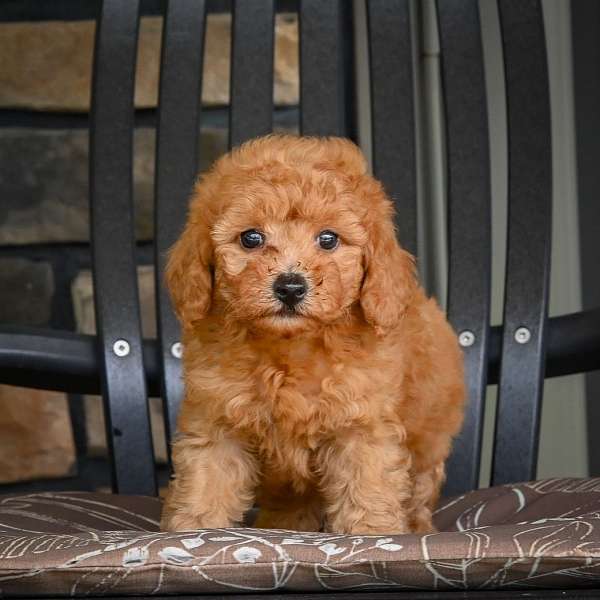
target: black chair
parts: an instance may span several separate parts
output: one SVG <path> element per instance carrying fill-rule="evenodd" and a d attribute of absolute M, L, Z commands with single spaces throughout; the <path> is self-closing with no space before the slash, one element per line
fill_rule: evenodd
<path fill-rule="evenodd" d="M 144 513 L 129 495 L 156 496 L 157 487 L 147 406 L 148 393 L 162 396 L 169 439 L 174 433 L 181 394 L 179 328 L 162 283 L 166 252 L 181 231 L 198 160 L 196 139 L 203 111 L 199 103 L 207 3 L 203 0 L 169 0 L 165 1 L 156 159 L 155 256 L 157 287 L 158 342 L 142 339 L 135 273 L 136 261 L 132 204 L 132 134 L 134 126 L 133 94 L 140 0 L 103 0 L 96 38 L 91 122 L 90 197 L 97 337 L 53 331 L 0 330 L 0 383 L 103 395 L 114 492 L 124 495 L 113 498 L 75 493 L 0 497 L 0 594 L 61 596 L 66 593 L 56 579 L 88 560 L 70 555 L 39 565 L 43 542 L 58 534 L 57 548 L 81 546 L 78 557 L 103 534 L 101 557 L 123 548 L 120 570 L 147 565 L 149 540 L 155 540 L 157 501 L 146 499 Z M 486 386 L 497 382 L 499 389 L 491 485 L 535 480 L 543 379 L 600 368 L 600 309 L 547 319 L 550 260 L 552 179 L 549 94 L 544 31 L 539 0 L 499 0 L 506 77 L 509 159 L 509 215 L 503 326 L 490 327 L 490 165 L 485 80 L 477 0 L 441 0 L 438 4 L 447 146 L 449 270 L 448 314 L 464 349 L 469 396 L 465 425 L 448 464 L 447 495 L 461 495 L 460 507 L 478 485 Z M 406 249 L 416 252 L 417 222 L 413 85 L 408 0 L 367 0 L 374 172 L 397 204 L 399 238 Z M 351 4 L 342 0 L 300 0 L 300 134 L 355 136 Z M 273 131 L 274 0 L 233 1 L 230 146 Z M 596 551 L 564 551 L 584 561 L 572 566 L 573 585 L 566 584 L 565 564 L 542 579 L 515 579 L 499 576 L 486 585 L 478 583 L 489 597 L 578 597 L 599 592 L 598 534 L 588 533 Z M 400 583 L 391 576 L 365 580 L 364 563 L 355 563 L 362 576 L 336 587 L 332 580 L 349 576 L 334 559 L 344 542 L 322 538 L 317 546 L 326 564 L 321 592 L 348 589 L 367 598 L 373 595 L 364 589 L 388 590 L 381 596 L 456 597 L 452 592 L 413 591 L 417 588 L 469 590 L 468 577 L 461 589 L 460 576 L 433 574 L 430 585 L 417 584 L 402 570 Z M 94 574 L 71 583 L 74 595 L 177 594 L 235 592 L 235 588 L 219 587 L 217 578 L 203 574 L 197 586 L 138 587 L 121 572 L 111 580 L 109 563 L 94 563 Z M 188 534 L 160 550 L 161 561 L 174 571 L 197 567 L 194 549 L 206 546 L 208 538 Z M 298 587 L 282 570 L 275 586 L 260 587 L 249 570 L 245 594 L 278 591 L 317 594 L 317 586 Z M 551 489 L 554 494 L 581 493 L 598 510 L 598 482 L 582 480 Z M 506 492 L 545 494 L 540 485 L 527 488 L 492 488 L 475 496 L 481 505 Z M 9 545 L 26 544 L 32 569 L 12 565 Z M 405 543 L 392 538 L 375 543 L 386 565 Z M 220 546 L 214 552 L 233 552 L 239 564 L 261 562 L 250 544 L 243 554 Z M 11 513 L 27 520 L 19 543 L 5 523 Z M 291 533 L 276 546 L 288 552 L 295 540 Z M 84 512 L 86 521 L 74 527 L 67 523 Z M 477 599 L 485 592 L 473 590 L 456 592 Z M 228 534 L 220 531 L 213 544 L 227 543 Z M 594 530 L 592 516 L 576 517 Z M 128 538 L 117 528 L 135 532 L 135 544 Z M 49 529 L 39 528 L 40 519 L 50 522 Z M 441 510 L 456 516 L 450 503 Z M 470 533 L 472 542 L 486 531 Z M 465 553 L 464 561 L 481 557 Z"/>

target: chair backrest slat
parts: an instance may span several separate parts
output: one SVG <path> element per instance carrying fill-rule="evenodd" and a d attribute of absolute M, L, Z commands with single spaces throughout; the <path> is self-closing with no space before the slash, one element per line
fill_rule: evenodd
<path fill-rule="evenodd" d="M 509 194 L 507 256 L 504 315 L 504 328 L 492 478 L 493 485 L 535 478 L 537 455 L 541 397 L 543 388 L 551 239 L 552 181 L 551 129 L 547 62 L 542 9 L 539 0 L 502 0 L 499 4 L 505 63 L 508 121 Z"/>
<path fill-rule="evenodd" d="M 448 316 L 461 341 L 464 352 L 468 401 L 463 428 L 459 437 L 455 440 L 452 454 L 447 464 L 446 495 L 454 495 L 478 487 L 486 387 L 491 277 L 491 198 L 487 109 L 481 33 L 477 0 L 447 0 L 438 4 L 438 14 L 442 59 L 443 98 L 445 110 L 447 161 L 448 201 L 449 276 L 448 285 Z"/>
<path fill-rule="evenodd" d="M 168 442 L 175 434 L 177 414 L 182 396 L 180 328 L 163 281 L 168 249 L 175 243 L 183 228 L 187 213 L 189 197 L 198 168 L 198 137 L 201 109 L 201 82 L 206 16 L 205 0 L 167 0 L 163 30 L 156 158 L 155 253 L 158 333 L 162 365 L 162 392 Z"/>
<path fill-rule="evenodd" d="M 92 89 L 92 107 L 90 141 L 90 175 L 91 225 L 96 321 L 99 340 L 99 351 L 103 355 L 102 378 L 108 438 L 113 470 L 113 488 L 122 493 L 155 494 L 156 490 L 153 454 L 143 360 L 135 256 L 135 241 L 133 221 L 132 182 L 134 106 L 133 100 L 139 17 L 139 1 L 104 0 L 97 30 Z"/>
<path fill-rule="evenodd" d="M 275 15 L 274 0 L 234 0 L 233 5 L 232 28 L 230 123 L 229 138 L 230 147 L 236 146 L 249 139 L 271 133 L 273 120 L 274 19 Z"/>
<path fill-rule="evenodd" d="M 348 33 L 344 28 L 344 12 L 350 3 L 339 0 L 300 0 L 300 131 L 302 135 L 329 136 L 347 136 L 347 103 L 346 92 L 344 35 Z"/>
<path fill-rule="evenodd" d="M 415 255 L 417 250 L 417 194 L 416 189 L 414 101 L 409 6 L 409 0 L 370 0 L 367 5 L 370 70 L 373 172 L 381 181 L 396 205 L 396 226 L 402 246 Z"/>

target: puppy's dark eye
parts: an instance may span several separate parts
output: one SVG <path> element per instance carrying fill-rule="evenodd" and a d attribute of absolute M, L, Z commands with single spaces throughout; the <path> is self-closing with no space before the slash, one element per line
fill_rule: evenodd
<path fill-rule="evenodd" d="M 338 235 L 334 232 L 329 230 L 325 230 L 320 232 L 317 238 L 318 243 L 321 248 L 327 250 L 331 250 L 335 248 L 338 244 Z"/>
<path fill-rule="evenodd" d="M 265 236 L 260 232 L 254 229 L 253 229 L 242 232 L 240 235 L 240 241 L 242 246 L 249 249 L 257 248 L 263 245 L 265 240 Z"/>

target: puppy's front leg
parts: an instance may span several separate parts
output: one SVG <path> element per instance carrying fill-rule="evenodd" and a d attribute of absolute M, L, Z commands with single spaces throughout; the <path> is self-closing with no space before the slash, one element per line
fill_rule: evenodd
<path fill-rule="evenodd" d="M 320 459 L 322 474 L 321 486 L 326 503 L 325 510 L 327 517 L 326 531 L 356 534 L 409 533 L 409 522 L 406 505 L 412 493 L 411 482 L 409 475 L 410 454 L 397 435 L 373 435 L 362 432 L 341 436 L 323 450 Z"/>
<path fill-rule="evenodd" d="M 173 447 L 173 462 L 176 476 L 170 483 L 161 520 L 161 529 L 170 531 L 203 528 L 221 528 L 233 526 L 241 521 L 245 512 L 252 507 L 257 476 L 257 466 L 254 458 L 236 439 L 222 438 L 217 440 L 187 435 L 177 440 Z"/>

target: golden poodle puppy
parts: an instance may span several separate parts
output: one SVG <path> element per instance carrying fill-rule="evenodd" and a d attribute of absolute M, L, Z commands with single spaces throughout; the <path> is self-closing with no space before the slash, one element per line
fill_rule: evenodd
<path fill-rule="evenodd" d="M 254 526 L 347 533 L 404 533 L 432 531 L 431 513 L 444 478 L 444 463 L 462 421 L 464 392 L 462 357 L 456 337 L 435 301 L 426 297 L 416 278 L 413 258 L 397 244 L 392 218 L 393 208 L 380 183 L 367 173 L 365 158 L 354 144 L 344 139 L 271 136 L 250 141 L 218 160 L 195 187 L 186 228 L 171 252 L 167 270 L 168 286 L 183 329 L 185 394 L 173 449 L 174 471 L 163 510 L 162 527 L 168 530 L 235 527 L 256 501 L 261 508 Z"/>

